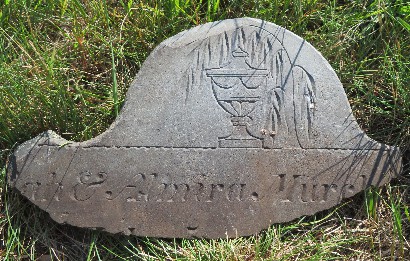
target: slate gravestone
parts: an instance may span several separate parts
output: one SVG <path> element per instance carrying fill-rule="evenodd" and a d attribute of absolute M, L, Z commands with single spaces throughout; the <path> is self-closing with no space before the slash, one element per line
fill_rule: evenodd
<path fill-rule="evenodd" d="M 274 223 L 289 221 L 304 215 L 310 215 L 333 206 L 370 186 L 381 186 L 400 172 L 401 164 L 398 149 L 377 143 L 366 136 L 356 123 L 341 84 L 332 68 L 319 52 L 303 39 L 274 24 L 256 19 L 244 18 L 209 23 L 178 34 L 161 43 L 147 59 L 130 88 L 121 114 L 107 131 L 92 140 L 71 144 L 51 131 L 45 133 L 19 146 L 9 161 L 9 183 L 40 208 L 48 212 L 55 221 L 81 227 L 100 228 L 109 232 L 155 237 L 202 237 L 209 238 L 230 237 L 254 234 Z"/>

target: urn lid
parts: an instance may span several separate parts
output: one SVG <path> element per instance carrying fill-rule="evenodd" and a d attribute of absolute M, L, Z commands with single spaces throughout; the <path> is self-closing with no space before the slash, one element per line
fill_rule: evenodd
<path fill-rule="evenodd" d="M 206 75 L 210 77 L 262 77 L 268 75 L 268 69 L 262 69 L 254 68 L 248 64 L 247 59 L 250 55 L 239 46 L 231 53 L 232 57 L 231 62 L 224 66 L 219 68 L 212 68 L 206 70 Z"/>

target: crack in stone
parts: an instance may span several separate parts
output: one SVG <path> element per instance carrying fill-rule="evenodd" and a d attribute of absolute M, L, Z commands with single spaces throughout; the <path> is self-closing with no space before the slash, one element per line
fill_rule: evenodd
<path fill-rule="evenodd" d="M 67 174 L 78 150 L 78 148 L 75 149 L 77 150 L 75 150 L 71 159 L 67 166 L 66 170 L 65 170 L 64 174 L 61 179 L 58 183 L 58 184 L 62 184 L 63 181 Z M 59 191 L 60 187 L 61 186 L 58 186 L 53 194 L 54 195 L 50 198 L 54 198 L 58 191 Z M 47 211 L 53 201 L 51 200 L 50 199 L 49 203 L 45 209 L 45 211 Z"/>

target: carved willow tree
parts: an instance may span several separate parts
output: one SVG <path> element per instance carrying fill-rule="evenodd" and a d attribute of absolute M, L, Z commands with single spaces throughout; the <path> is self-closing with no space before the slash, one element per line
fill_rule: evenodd
<path fill-rule="evenodd" d="M 239 77 L 243 85 L 247 85 L 246 80 L 252 77 L 246 74 L 239 74 L 232 69 L 231 75 L 227 71 L 233 66 L 235 59 L 239 56 L 244 59 L 243 67 L 235 70 L 248 70 L 246 72 L 267 70 L 264 84 L 266 84 L 265 93 L 260 95 L 260 100 L 255 101 L 252 111 L 247 113 L 250 119 L 245 130 L 253 137 L 264 141 L 262 146 L 266 148 L 299 147 L 308 147 L 313 133 L 316 88 L 314 79 L 305 69 L 297 64 L 297 54 L 292 61 L 288 53 L 278 35 L 274 35 L 259 28 L 254 30 L 240 28 L 230 33 L 226 32 L 216 38 L 211 36 L 199 44 L 190 54 L 194 60 L 186 72 L 187 90 L 187 100 L 190 99 L 190 94 L 193 88 L 209 88 L 209 70 L 224 70 L 224 83 L 220 80 L 218 84 L 224 88 L 234 85 L 235 77 Z M 246 107 L 244 102 L 239 106 L 236 101 L 229 101 L 229 105 L 223 104 L 219 99 L 218 102 L 223 109 L 234 116 L 239 112 L 235 107 Z"/>

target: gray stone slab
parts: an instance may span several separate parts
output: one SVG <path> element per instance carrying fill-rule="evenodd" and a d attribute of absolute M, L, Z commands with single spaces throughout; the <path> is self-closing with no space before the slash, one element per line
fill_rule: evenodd
<path fill-rule="evenodd" d="M 256 19 L 243 18 L 210 23 L 179 33 L 160 44 L 147 59 L 128 91 L 126 101 L 120 115 L 108 130 L 94 139 L 79 143 L 69 143 L 50 130 L 19 146 L 10 159 L 8 173 L 9 183 L 58 222 L 86 228 L 100 228 L 109 232 L 155 237 L 201 237 L 210 238 L 231 237 L 254 234 L 273 223 L 284 222 L 330 208 L 370 186 L 381 186 L 400 173 L 401 157 L 397 148 L 381 144 L 367 137 L 357 124 L 339 79 L 323 56 L 303 39 L 274 24 Z"/>

